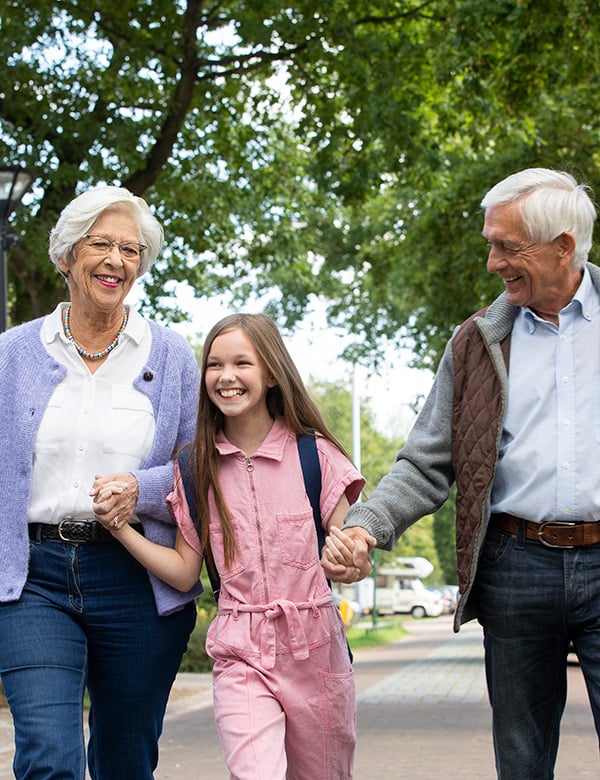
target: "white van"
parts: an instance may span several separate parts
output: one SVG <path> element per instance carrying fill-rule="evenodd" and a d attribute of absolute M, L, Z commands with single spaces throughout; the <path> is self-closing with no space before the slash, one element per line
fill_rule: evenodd
<path fill-rule="evenodd" d="M 442 614 L 444 606 L 442 594 L 438 590 L 426 588 L 421 581 L 420 576 L 426 576 L 433 570 L 433 566 L 425 559 L 419 558 L 411 559 L 398 559 L 396 565 L 379 569 L 376 578 L 376 609 L 379 614 L 411 614 L 414 618 L 431 617 L 436 617 Z"/>

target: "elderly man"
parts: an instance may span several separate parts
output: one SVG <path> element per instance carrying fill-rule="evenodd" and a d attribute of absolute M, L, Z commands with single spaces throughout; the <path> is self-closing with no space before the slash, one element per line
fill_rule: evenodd
<path fill-rule="evenodd" d="M 331 536 L 321 561 L 330 578 L 354 580 L 374 544 L 388 550 L 411 524 L 442 506 L 454 481 L 457 485 L 456 532 L 460 597 L 455 626 L 476 617 L 483 627 L 488 690 L 493 713 L 493 731 L 497 772 L 500 780 L 548 780 L 552 778 L 558 747 L 560 722 L 566 699 L 566 666 L 569 643 L 574 642 L 587 685 L 596 728 L 600 734 L 600 522 L 600 269 L 587 263 L 596 211 L 586 189 L 566 173 L 536 167 L 511 175 L 492 188 L 481 201 L 485 214 L 483 234 L 489 245 L 488 271 L 499 275 L 506 289 L 489 307 L 468 318 L 456 331 L 445 350 L 430 394 L 401 453 L 368 501 L 349 510 L 343 531 Z"/>

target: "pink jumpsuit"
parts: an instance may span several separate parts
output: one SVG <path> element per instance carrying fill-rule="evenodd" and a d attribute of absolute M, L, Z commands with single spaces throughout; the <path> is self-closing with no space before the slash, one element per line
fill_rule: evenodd
<path fill-rule="evenodd" d="M 222 435 L 217 438 L 220 482 L 233 520 L 239 552 L 231 570 L 225 571 L 219 519 L 215 505 L 211 503 L 210 545 L 222 580 L 218 614 L 208 630 L 206 649 L 215 662 L 213 671 L 214 707 L 217 728 L 230 777 L 235 780 L 351 780 L 356 736 L 356 712 L 354 678 L 342 621 L 319 561 L 317 539 L 311 506 L 305 492 L 295 435 L 278 419 L 257 452 L 249 459 Z M 365 482 L 352 464 L 328 440 L 317 439 L 322 476 L 321 511 L 324 528 L 343 493 L 354 504 Z"/>

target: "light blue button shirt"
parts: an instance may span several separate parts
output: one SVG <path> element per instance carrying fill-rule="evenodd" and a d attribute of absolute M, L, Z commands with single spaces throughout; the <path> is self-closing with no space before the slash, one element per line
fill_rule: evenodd
<path fill-rule="evenodd" d="M 586 269 L 575 297 L 559 314 L 559 326 L 541 319 L 528 308 L 521 308 L 514 323 L 511 341 L 507 410 L 491 501 L 492 512 L 504 512 L 533 521 L 564 520 L 596 521 L 600 519 L 600 468 L 598 458 L 600 439 L 600 297 Z"/>

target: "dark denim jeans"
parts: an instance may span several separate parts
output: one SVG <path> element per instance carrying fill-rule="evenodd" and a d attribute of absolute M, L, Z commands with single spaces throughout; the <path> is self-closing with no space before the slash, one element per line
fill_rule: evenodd
<path fill-rule="evenodd" d="M 151 780 L 158 761 L 158 743 L 169 693 L 195 621 L 195 606 L 191 602 L 183 611 L 159 618 L 146 571 L 117 543 L 81 544 L 47 541 L 31 543 L 30 575 L 19 601 L 0 604 L 0 672 L 14 722 L 16 751 L 13 768 L 17 780 L 84 780 L 86 759 L 83 726 L 83 703 L 86 687 L 90 697 L 89 773 L 94 780 Z"/>
<path fill-rule="evenodd" d="M 600 735 L 600 544 L 572 549 L 549 549 L 539 542 L 525 540 L 522 535 L 515 537 L 493 528 L 488 532 L 474 588 L 480 622 L 484 630 L 486 674 L 490 700 L 493 710 L 493 727 L 497 774 L 500 780 L 550 780 L 553 776 L 559 740 L 560 721 L 565 707 L 567 689 L 567 652 L 570 639 L 574 641 L 589 694 L 596 730 Z"/>

